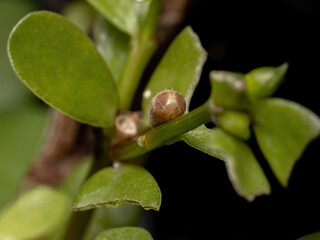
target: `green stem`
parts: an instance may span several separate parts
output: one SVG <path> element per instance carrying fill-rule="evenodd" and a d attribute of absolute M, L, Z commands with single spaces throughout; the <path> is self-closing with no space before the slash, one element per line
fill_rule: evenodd
<path fill-rule="evenodd" d="M 124 110 L 128 110 L 130 107 L 138 86 L 142 75 L 145 68 L 156 48 L 156 44 L 154 40 L 150 40 L 146 42 L 143 42 L 138 39 L 132 39 L 132 45 L 124 71 L 121 76 L 118 82 L 118 88 L 120 100 L 120 109 Z"/>
<path fill-rule="evenodd" d="M 89 210 L 76 212 L 72 212 L 70 218 L 68 222 L 68 226 L 63 236 L 62 240 L 77 240 L 82 239 L 86 231 L 91 219 L 94 210 Z M 107 133 L 111 129 L 106 129 L 104 133 L 100 132 L 96 132 L 97 143 L 94 155 L 94 160 L 89 173 L 88 172 L 87 180 L 91 176 L 97 171 L 107 166 L 112 165 L 112 161 L 108 153 L 109 153 L 107 146 L 109 146 L 110 138 L 109 134 Z"/>
<path fill-rule="evenodd" d="M 161 125 L 149 131 L 143 135 L 129 143 L 124 145 L 118 146 L 114 148 L 112 154 L 117 160 L 122 161 L 134 158 L 157 148 L 163 145 L 169 141 L 197 127 L 202 124 L 207 123 L 211 121 L 212 113 L 211 108 L 209 103 L 206 103 L 201 106 L 197 108 L 189 113 Z"/>

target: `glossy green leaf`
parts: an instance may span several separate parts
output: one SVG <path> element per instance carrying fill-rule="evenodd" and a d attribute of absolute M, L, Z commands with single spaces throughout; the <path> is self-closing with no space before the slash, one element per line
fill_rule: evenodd
<path fill-rule="evenodd" d="M 148 11 L 151 3 L 139 3 L 129 0 L 117 0 L 116 3 L 112 0 L 88 0 L 89 3 L 109 21 L 116 27 L 120 30 L 128 34 L 133 36 L 138 34 L 139 32 L 142 19 L 144 18 Z"/>
<path fill-rule="evenodd" d="M 183 136 L 183 140 L 189 145 L 212 156 L 219 158 L 225 162 L 229 178 L 234 188 L 239 195 L 245 198 L 249 201 L 252 201 L 257 196 L 270 193 L 270 186 L 261 168 L 254 155 L 246 143 L 226 133 L 222 130 L 218 128 L 208 129 L 204 126 L 201 126 L 196 129 L 191 131 Z"/>
<path fill-rule="evenodd" d="M 99 208 L 95 210 L 88 226 L 83 240 L 91 240 L 95 238 L 99 233 L 106 229 L 119 227 L 132 226 L 136 226 L 140 221 L 141 214 L 142 210 L 139 206 L 128 204 L 124 204 L 116 208 Z"/>
<path fill-rule="evenodd" d="M 117 90 L 111 74 L 103 59 L 99 54 L 91 41 L 85 34 L 66 19 L 57 14 L 45 11 L 38 11 L 30 14 L 23 18 L 15 27 L 11 33 L 8 44 L 8 51 L 12 66 L 20 80 L 36 95 L 51 106 L 71 117 L 82 122 L 101 127 L 106 127 L 112 125 L 117 110 L 118 102 Z"/>
<path fill-rule="evenodd" d="M 320 232 L 315 232 L 317 233 L 310 234 L 302 237 L 297 240 L 319 240 L 320 238 Z"/>
<path fill-rule="evenodd" d="M 247 90 L 248 94 L 251 98 L 256 99 L 260 98 L 267 97 L 273 94 L 282 80 L 286 72 L 288 67 L 288 63 L 285 63 L 277 67 L 263 67 L 257 68 L 251 71 L 245 75 L 245 78 L 247 86 Z"/>
<path fill-rule="evenodd" d="M 164 56 L 154 72 L 143 94 L 143 98 L 142 107 L 145 113 L 149 113 L 149 106 L 153 97 L 159 92 L 166 89 L 172 89 L 180 93 L 185 99 L 188 107 L 195 88 L 197 85 L 201 75 L 202 67 L 206 59 L 206 52 L 202 47 L 198 37 L 190 27 L 186 27 L 175 39 L 166 52 Z M 145 118 L 148 118 L 148 114 L 145 114 Z"/>
<path fill-rule="evenodd" d="M 161 202 L 161 192 L 155 180 L 150 173 L 143 168 L 138 166 L 124 164 L 117 167 L 107 167 L 94 174 L 85 184 L 75 201 L 73 209 L 76 211 L 89 209 L 99 207 L 116 207 L 122 204 L 129 203 L 141 206 L 146 209 L 150 209 L 159 210 Z"/>
<path fill-rule="evenodd" d="M 213 101 L 215 105 L 227 108 L 236 109 L 241 109 L 247 107 L 248 101 L 246 94 L 246 84 L 244 78 L 242 74 L 238 73 L 223 71 L 210 71 L 210 79 L 212 87 L 211 95 L 210 97 L 212 101 Z"/>
<path fill-rule="evenodd" d="M 101 17 L 98 17 L 94 25 L 93 32 L 94 38 L 96 41 L 96 46 L 98 50 L 105 60 L 109 67 L 116 82 L 121 75 L 125 67 L 128 54 L 130 47 L 129 37 L 125 34 L 117 29 Z"/>
<path fill-rule="evenodd" d="M 242 139 L 247 140 L 249 139 L 251 134 L 250 129 L 250 120 L 249 116 L 245 113 L 244 112 L 229 110 L 227 110 L 217 115 L 217 125 L 228 132 Z"/>
<path fill-rule="evenodd" d="M 258 143 L 263 153 L 270 165 L 274 173 L 282 185 L 286 187 L 292 169 L 295 163 L 299 158 L 307 145 L 310 141 L 319 136 L 320 130 L 320 118 L 304 107 L 296 103 L 287 100 L 272 98 L 274 99 L 259 100 L 253 107 L 251 111 L 254 124 L 253 127 Z"/>
<path fill-rule="evenodd" d="M 18 104 L 24 101 L 25 97 L 28 96 L 28 91 L 18 79 L 13 72 L 8 59 L 6 51 L 7 42 L 10 32 L 19 19 L 29 12 L 35 10 L 34 1 L 29 0 L 9 0 L 5 1 L 1 0 L 0 3 L 0 69 L 0 112 L 4 110 L 9 109 Z"/>
<path fill-rule="evenodd" d="M 123 227 L 121 228 L 115 228 L 104 231 L 99 234 L 95 239 L 96 240 L 153 240 L 153 239 L 150 233 L 142 228 L 138 227 Z"/>
<path fill-rule="evenodd" d="M 5 210 L 0 217 L 0 239 L 15 239 L 13 240 L 35 239 L 43 236 L 53 231 L 58 225 L 61 219 L 63 219 L 71 200 L 63 193 L 46 186 L 37 186 L 24 193 L 16 202 Z"/>
<path fill-rule="evenodd" d="M 47 117 L 47 113 L 46 109 L 38 108 L 34 106 L 25 104 L 19 108 L 13 109 L 10 111 L 0 113 L 0 190 L 0 211 L 3 206 L 14 199 L 21 187 L 21 180 L 25 175 L 28 168 L 35 157 L 43 137 Z"/>

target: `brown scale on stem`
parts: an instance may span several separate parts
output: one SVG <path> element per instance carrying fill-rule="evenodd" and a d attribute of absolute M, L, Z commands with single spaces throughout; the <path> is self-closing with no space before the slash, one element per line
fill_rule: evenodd
<path fill-rule="evenodd" d="M 182 95 L 176 91 L 172 90 L 166 90 L 159 92 L 152 100 L 150 105 L 150 109 L 149 113 L 150 123 L 152 127 L 155 127 L 161 124 L 181 116 L 185 113 L 186 107 L 186 103 Z"/>

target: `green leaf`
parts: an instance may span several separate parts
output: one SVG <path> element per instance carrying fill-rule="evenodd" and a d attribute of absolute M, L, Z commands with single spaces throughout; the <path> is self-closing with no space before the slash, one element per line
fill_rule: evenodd
<path fill-rule="evenodd" d="M 67 194 L 73 199 L 76 197 L 81 188 L 81 187 L 89 173 L 92 166 L 93 158 L 92 156 L 86 158 L 81 160 L 74 168 L 68 176 L 61 184 L 59 187 L 59 190 L 66 193 Z"/>
<path fill-rule="evenodd" d="M 47 110 L 24 104 L 19 108 L 13 109 L 10 111 L 0 113 L 0 190 L 0 212 L 3 206 L 14 199 L 21 187 L 21 180 L 24 176 L 29 166 L 34 158 L 40 144 L 43 139 L 43 135 L 47 120 Z"/>
<path fill-rule="evenodd" d="M 135 205 L 128 204 L 124 204 L 116 208 L 99 208 L 95 210 L 88 226 L 83 240 L 91 240 L 95 238 L 97 234 L 106 229 L 118 227 L 133 226 L 137 225 L 139 223 L 142 209 Z"/>
<path fill-rule="evenodd" d="M 302 237 L 297 240 L 319 240 L 320 238 L 320 232 L 315 233 L 311 234 L 310 234 Z"/>
<path fill-rule="evenodd" d="M 41 237 L 53 231 L 59 224 L 60 220 L 64 218 L 64 216 L 68 209 L 70 202 L 69 198 L 64 194 L 49 187 L 45 186 L 37 186 L 27 191 L 12 205 L 4 211 L 0 217 L 0 239 L 16 239 L 14 240 L 35 239 Z"/>
<path fill-rule="evenodd" d="M 158 92 L 167 89 L 171 89 L 180 93 L 185 99 L 188 107 L 195 88 L 199 81 L 203 65 L 206 59 L 206 52 L 202 47 L 198 37 L 190 27 L 186 27 L 175 39 L 166 52 L 164 56 L 154 72 L 143 94 L 143 98 L 142 107 L 145 113 L 149 113 L 149 106 L 152 99 Z M 148 114 L 145 114 L 146 122 L 148 122 Z"/>
<path fill-rule="evenodd" d="M 8 44 L 8 51 L 11 64 L 20 80 L 36 95 L 51 106 L 59 110 L 69 116 L 81 122 L 101 127 L 107 127 L 112 125 L 117 110 L 118 102 L 117 90 L 111 74 L 103 59 L 99 54 L 90 39 L 79 29 L 67 20 L 59 15 L 54 13 L 43 11 L 39 11 L 30 14 L 23 18 L 15 27 L 11 33 Z"/>
<path fill-rule="evenodd" d="M 159 210 L 161 202 L 161 192 L 155 180 L 150 173 L 141 167 L 133 165 L 127 165 L 123 164 L 118 167 L 107 167 L 94 174 L 85 184 L 75 201 L 73 209 L 77 211 L 85 210 L 98 207 L 116 207 L 122 204 L 127 203 L 138 205 L 148 210 L 149 209 Z"/>
<path fill-rule="evenodd" d="M 116 228 L 107 230 L 100 233 L 95 239 L 96 240 L 153 240 L 153 239 L 150 233 L 142 228 L 138 227 L 123 227 L 121 228 Z"/>
<path fill-rule="evenodd" d="M 263 67 L 257 68 L 246 74 L 245 77 L 246 82 L 247 86 L 247 90 L 248 94 L 252 99 L 256 99 L 260 98 L 267 97 L 273 94 L 282 80 L 288 68 L 288 65 L 289 64 L 285 63 L 277 67 Z"/>
<path fill-rule="evenodd" d="M 242 74 L 238 73 L 223 71 L 211 71 L 209 76 L 211 81 L 212 89 L 210 98 L 214 103 L 215 105 L 227 108 L 236 109 L 241 109 L 245 108 L 248 104 L 248 100 L 246 94 L 246 84 Z"/>
<path fill-rule="evenodd" d="M 137 35 L 139 32 L 142 19 L 144 18 L 148 11 L 151 3 L 139 3 L 129 0 L 117 0 L 116 4 L 113 0 L 88 0 L 89 3 L 109 21 L 116 27 L 123 32 L 133 36 Z"/>
<path fill-rule="evenodd" d="M 116 29 L 116 28 L 101 17 L 98 17 L 94 25 L 93 32 L 94 38 L 96 41 L 96 46 L 98 50 L 105 60 L 109 67 L 116 82 L 118 80 L 122 73 L 126 64 L 128 53 L 130 48 L 129 41 L 129 37 L 125 34 Z"/>
<path fill-rule="evenodd" d="M 253 127 L 258 143 L 263 153 L 270 165 L 275 175 L 283 186 L 287 186 L 289 177 L 292 169 L 296 161 L 298 160 L 308 143 L 320 135 L 320 118 L 304 107 L 296 103 L 287 100 L 274 98 L 272 99 L 260 100 L 252 107 L 251 111 L 254 124 Z"/>
<path fill-rule="evenodd" d="M 270 193 L 270 186 L 261 168 L 254 155 L 246 143 L 226 133 L 219 128 L 211 129 L 207 129 L 204 125 L 196 129 L 191 131 L 183 136 L 183 140 L 189 145 L 212 156 L 219 158 L 225 162 L 229 178 L 234 188 L 239 195 L 245 198 L 249 201 L 253 201 L 256 196 Z"/>
<path fill-rule="evenodd" d="M 157 1 L 155 0 L 132 0 L 130 1 L 142 3 L 146 2 Z"/>
<path fill-rule="evenodd" d="M 247 140 L 249 139 L 251 134 L 250 129 L 250 120 L 249 116 L 245 113 L 243 112 L 230 110 L 226 110 L 221 113 L 222 114 L 217 114 L 217 126 L 218 126 L 230 133 L 242 139 Z"/>

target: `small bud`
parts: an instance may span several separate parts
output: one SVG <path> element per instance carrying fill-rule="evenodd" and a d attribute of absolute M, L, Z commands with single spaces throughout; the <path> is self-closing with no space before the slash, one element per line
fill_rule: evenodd
<path fill-rule="evenodd" d="M 116 134 L 114 140 L 113 138 L 114 144 L 122 144 L 128 141 L 137 137 L 139 130 L 139 126 L 141 121 L 141 117 L 139 112 L 127 112 L 123 111 L 116 117 L 115 122 L 115 126 Z"/>
<path fill-rule="evenodd" d="M 172 90 L 166 90 L 159 92 L 152 100 L 150 106 L 149 114 L 150 122 L 152 126 L 153 127 L 157 126 L 163 123 L 179 117 L 183 115 L 185 113 L 186 107 L 186 103 L 182 95 L 176 91 Z"/>

